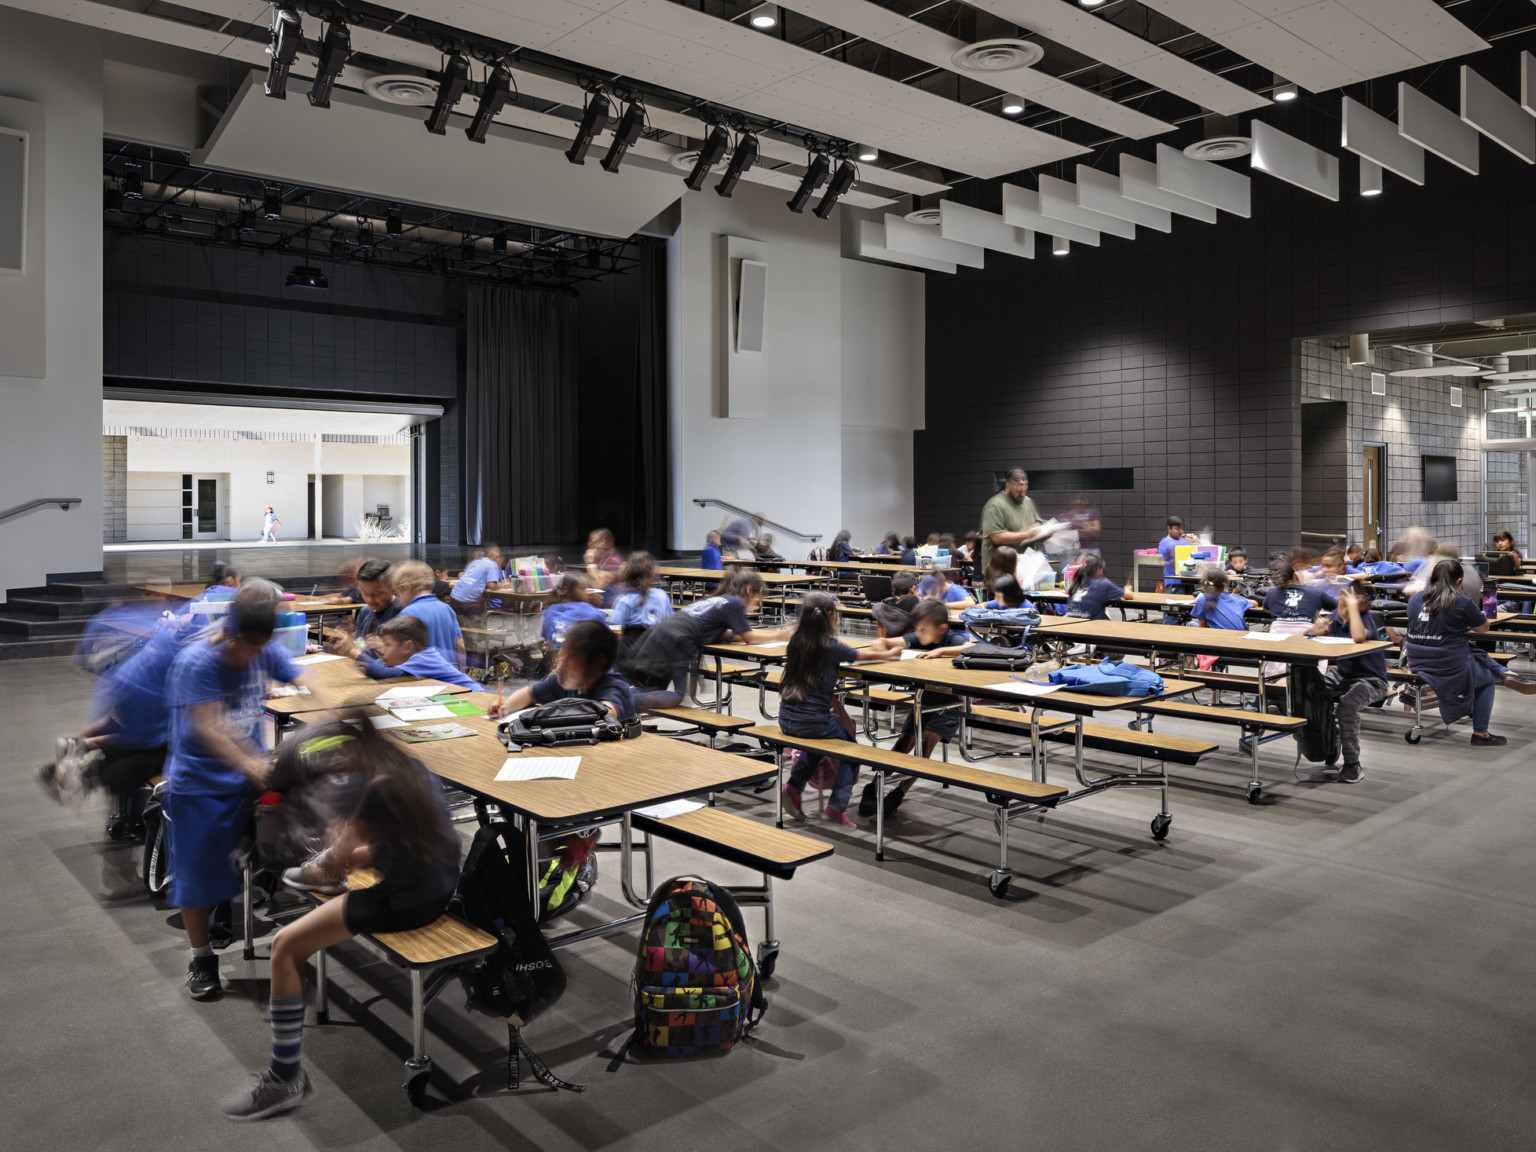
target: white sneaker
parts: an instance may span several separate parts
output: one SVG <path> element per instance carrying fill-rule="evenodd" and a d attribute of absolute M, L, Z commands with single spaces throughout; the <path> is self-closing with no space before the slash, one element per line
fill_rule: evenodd
<path fill-rule="evenodd" d="M 262 1119 L 291 1109 L 299 1105 L 312 1090 L 306 1074 L 301 1068 L 298 1076 L 292 1081 L 283 1081 L 274 1077 L 268 1068 L 255 1075 L 252 1086 L 228 1099 L 223 1106 L 223 1112 L 228 1119 L 242 1121 Z"/>

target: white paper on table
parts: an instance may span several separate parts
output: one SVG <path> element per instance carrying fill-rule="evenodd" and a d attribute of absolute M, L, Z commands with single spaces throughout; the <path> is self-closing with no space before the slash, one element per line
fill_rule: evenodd
<path fill-rule="evenodd" d="M 372 723 L 376 729 L 387 729 L 408 726 L 409 722 L 386 713 L 370 717 Z"/>
<path fill-rule="evenodd" d="M 376 698 L 375 702 L 382 707 L 387 707 L 388 702 L 403 699 L 415 699 L 423 696 L 422 690 L 418 687 L 407 687 L 403 686 L 388 689 Z"/>
<path fill-rule="evenodd" d="M 420 707 L 398 707 L 391 709 L 394 716 L 402 721 L 411 722 L 452 718 L 455 714 L 445 706 L 440 704 L 431 704 Z"/>
<path fill-rule="evenodd" d="M 497 782 L 516 782 L 543 779 L 574 779 L 581 760 L 580 756 L 570 757 L 550 757 L 508 758 L 494 778 Z"/>
<path fill-rule="evenodd" d="M 1008 681 L 1000 683 L 983 686 L 982 692 L 990 692 L 995 691 L 1024 696 L 1036 696 L 1048 694 L 1061 690 L 1064 686 L 1060 684 L 1036 684 L 1017 681 Z"/>
<path fill-rule="evenodd" d="M 272 687 L 270 697 L 284 697 L 310 694 L 308 686 L 297 686 L 289 684 L 279 684 Z"/>
<path fill-rule="evenodd" d="M 632 810 L 637 814 L 659 820 L 665 820 L 703 807 L 702 803 L 684 799 L 637 809 Z"/>
<path fill-rule="evenodd" d="M 1314 642 L 1324 644 L 1347 645 L 1351 645 L 1355 643 L 1352 638 L 1346 637 L 1324 636 L 1311 637 Z"/>
<path fill-rule="evenodd" d="M 765 642 L 752 645 L 752 647 L 769 649 L 774 648 L 785 647 L 788 641 Z"/>
<path fill-rule="evenodd" d="M 920 654 L 919 649 L 910 648 L 906 648 L 901 650 L 899 655 L 899 659 L 904 660 L 917 658 Z"/>
<path fill-rule="evenodd" d="M 306 665 L 317 664 L 329 661 L 344 659 L 344 657 L 329 653 L 314 653 L 293 659 L 291 662 L 298 665 Z"/>
<path fill-rule="evenodd" d="M 1284 634 L 1269 632 L 1250 631 L 1246 633 L 1243 638 L 1247 640 L 1254 640 L 1272 642 L 1277 642 L 1292 638 Z"/>

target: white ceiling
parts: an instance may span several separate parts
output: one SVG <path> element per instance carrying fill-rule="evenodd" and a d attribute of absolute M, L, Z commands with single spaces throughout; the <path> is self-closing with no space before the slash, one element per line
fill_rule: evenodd
<path fill-rule="evenodd" d="M 114 399 L 103 399 L 103 426 L 109 428 L 139 427 L 197 432 L 229 432 L 387 436 L 396 434 L 421 420 L 424 413 L 335 411 Z"/>

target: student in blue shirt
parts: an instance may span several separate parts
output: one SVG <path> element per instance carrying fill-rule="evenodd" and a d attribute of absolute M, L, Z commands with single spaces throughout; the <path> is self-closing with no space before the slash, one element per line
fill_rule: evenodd
<path fill-rule="evenodd" d="M 949 581 L 947 571 L 936 568 L 932 573 L 921 580 L 917 587 L 917 592 L 920 597 L 937 599 L 947 604 L 958 604 L 967 605 L 974 604 L 975 600 L 964 588 Z"/>
<path fill-rule="evenodd" d="M 1179 545 L 1199 543 L 1197 538 L 1187 534 L 1182 520 L 1176 516 L 1170 516 L 1167 521 L 1166 534 L 1158 543 L 1158 553 L 1163 562 L 1163 571 L 1165 587 L 1167 591 L 1177 591 L 1178 585 L 1175 550 Z"/>
<path fill-rule="evenodd" d="M 860 654 L 837 638 L 839 616 L 836 599 L 825 592 L 811 592 L 804 597 L 798 613 L 795 634 L 788 643 L 780 696 L 779 726 L 786 735 L 800 738 L 856 741 L 832 712 L 833 696 L 842 665 L 857 662 Z M 826 819 L 846 827 L 857 827 L 846 811 L 859 768 L 853 761 L 839 761 L 830 799 L 821 813 Z M 783 806 L 795 817 L 803 821 L 802 793 L 820 757 L 799 752 L 787 783 L 782 790 Z"/>
<path fill-rule="evenodd" d="M 389 578 L 401 607 L 399 615 L 417 617 L 426 625 L 430 645 L 438 650 L 447 661 L 463 669 L 465 662 L 465 647 L 458 616 L 453 609 L 433 595 L 431 590 L 435 579 L 432 569 L 423 562 L 411 560 L 398 563 L 390 567 Z"/>
<path fill-rule="evenodd" d="M 1200 582 L 1201 592 L 1195 599 L 1191 614 L 1199 626 L 1229 630 L 1247 631 L 1245 614 L 1248 609 L 1257 606 L 1251 601 L 1225 591 L 1227 582 L 1224 573 L 1214 569 L 1208 569 Z"/>
<path fill-rule="evenodd" d="M 1364 709 L 1385 699 L 1389 690 L 1385 649 L 1373 653 L 1332 661 L 1342 689 L 1335 697 L 1335 714 L 1338 720 L 1342 750 L 1342 761 L 1338 776 L 1340 782 L 1355 783 L 1363 778 L 1360 756 L 1360 716 Z M 1330 617 L 1314 622 L 1306 634 L 1349 638 L 1357 644 L 1381 638 L 1381 623 L 1371 611 L 1371 599 L 1368 589 L 1356 585 L 1343 589 L 1339 597 L 1338 608 Z"/>
<path fill-rule="evenodd" d="M 617 719 L 628 720 L 637 714 L 635 690 L 615 667 L 618 648 L 617 636 L 607 626 L 596 621 L 588 620 L 573 624 L 566 633 L 554 672 L 516 691 L 503 702 L 490 704 L 487 714 L 492 718 L 499 718 L 535 706 L 572 698 L 591 699 L 605 704 Z"/>
<path fill-rule="evenodd" d="M 498 547 L 493 542 L 475 551 L 449 593 L 448 603 L 461 618 L 478 619 L 483 616 L 482 599 L 487 588 L 500 583 L 503 577 L 503 557 Z"/>
<path fill-rule="evenodd" d="M 915 536 L 907 536 L 902 541 L 899 562 L 901 566 L 915 567 L 917 563 L 916 549 L 917 545 Z"/>
<path fill-rule="evenodd" d="M 721 550 L 721 536 L 719 530 L 714 530 L 708 533 L 701 557 L 700 568 L 707 570 L 718 571 L 723 569 Z"/>
<path fill-rule="evenodd" d="M 888 532 L 882 542 L 878 544 L 874 552 L 875 556 L 899 555 L 901 551 L 901 541 L 899 535 L 894 532 Z"/>
<path fill-rule="evenodd" d="M 577 573 L 569 572 L 562 576 L 557 593 L 559 600 L 544 609 L 541 631 L 541 635 L 546 642 L 557 648 L 563 644 L 567 631 L 574 625 L 583 621 L 594 621 L 607 625 L 608 618 L 605 612 L 591 604 L 587 599 L 587 581 Z"/>
<path fill-rule="evenodd" d="M 389 582 L 390 564 L 381 560 L 369 560 L 359 568 L 357 581 L 362 603 L 354 616 L 351 637 L 370 648 L 378 641 L 370 642 L 370 638 L 375 638 L 383 625 L 399 615 L 401 607 Z"/>
<path fill-rule="evenodd" d="M 386 679 L 408 676 L 435 680 L 472 690 L 480 687 L 429 644 L 426 626 L 419 618 L 412 616 L 397 616 L 378 630 L 379 650 L 377 655 L 367 648 L 359 648 L 349 642 L 337 648 L 337 654 L 353 657 L 369 678 Z"/>
<path fill-rule="evenodd" d="M 1263 606 L 1270 614 L 1274 625 L 1284 625 L 1278 630 L 1293 633 L 1302 631 L 1302 624 L 1310 626 L 1323 611 L 1331 611 L 1338 607 L 1338 602 L 1328 589 L 1321 585 L 1302 585 L 1292 564 L 1287 558 L 1278 557 L 1270 564 L 1270 580 L 1274 587 L 1265 596 Z"/>
<path fill-rule="evenodd" d="M 1068 601 L 1064 615 L 1070 619 L 1107 620 L 1107 605 L 1114 602 L 1134 600 L 1134 593 L 1115 584 L 1105 576 L 1106 567 L 1101 556 L 1093 553 L 1085 553 L 1078 558 L 1077 566 L 1067 590 Z"/>
<path fill-rule="evenodd" d="M 610 626 L 623 632 L 633 629 L 642 630 L 653 626 L 673 614 L 670 596 L 663 589 L 656 587 L 656 566 L 653 558 L 648 552 L 640 551 L 629 554 L 619 577 L 627 590 L 616 599 L 609 620 Z"/>
<path fill-rule="evenodd" d="M 191 642 L 180 650 L 169 673 L 171 713 L 165 777 L 169 788 L 164 804 L 170 859 L 172 905 L 180 909 L 192 952 L 187 981 L 192 997 L 206 1000 L 221 992 L 217 960 L 209 941 L 210 909 L 240 892 L 241 882 L 229 859 L 250 824 L 253 789 L 264 786 L 270 769 L 259 738 L 268 681 L 297 682 L 300 672 L 280 646 L 270 642 L 275 628 L 275 604 L 263 590 L 249 588 L 241 591 L 225 620 L 224 635 L 215 643 Z"/>

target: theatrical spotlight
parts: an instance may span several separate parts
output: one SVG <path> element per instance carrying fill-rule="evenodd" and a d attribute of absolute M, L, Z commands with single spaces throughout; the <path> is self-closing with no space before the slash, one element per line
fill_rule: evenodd
<path fill-rule="evenodd" d="M 367 253 L 372 252 L 375 246 L 374 239 L 374 227 L 371 221 L 359 217 L 356 248 L 360 252 Z"/>
<path fill-rule="evenodd" d="M 750 133 L 743 133 L 740 137 L 722 179 L 714 188 L 718 195 L 729 198 L 743 174 L 752 168 L 759 155 L 758 137 Z"/>
<path fill-rule="evenodd" d="M 271 220 L 281 220 L 283 213 L 283 200 L 279 190 L 269 188 L 264 191 L 262 214 L 264 218 Z"/>
<path fill-rule="evenodd" d="M 342 23 L 332 22 L 328 27 L 318 55 L 317 72 L 307 98 L 313 107 L 329 108 L 331 92 L 350 55 L 350 41 L 348 28 Z"/>
<path fill-rule="evenodd" d="M 594 270 L 600 268 L 602 249 L 601 241 L 596 238 L 589 238 L 586 242 L 586 250 L 583 258 L 586 268 Z"/>
<path fill-rule="evenodd" d="M 476 143 L 483 143 L 490 123 L 511 98 L 511 75 L 504 65 L 498 64 L 490 74 L 485 83 L 478 107 L 466 131 L 467 138 Z"/>
<path fill-rule="evenodd" d="M 615 131 L 614 138 L 604 158 L 600 163 L 602 168 L 611 173 L 617 173 L 627 151 L 639 138 L 644 125 L 646 116 L 644 106 L 637 100 L 633 100 L 629 104 Z"/>
<path fill-rule="evenodd" d="M 830 173 L 830 162 L 824 154 L 817 153 L 810 162 L 799 186 L 792 198 L 787 204 L 790 210 L 797 214 L 803 213 L 804 208 L 815 191 L 825 183 Z"/>
<path fill-rule="evenodd" d="M 123 195 L 125 199 L 137 200 L 143 198 L 143 180 L 141 171 L 136 166 L 129 166 L 126 171 L 123 180 Z"/>
<path fill-rule="evenodd" d="M 397 207 L 388 210 L 386 215 L 385 234 L 389 239 L 400 239 L 403 234 L 403 215 L 401 209 Z"/>
<path fill-rule="evenodd" d="M 610 103 L 606 95 L 600 90 L 592 93 L 585 110 L 574 141 L 566 153 L 567 159 L 574 164 L 583 164 L 594 138 L 607 127 L 610 119 Z"/>
<path fill-rule="evenodd" d="M 700 191 L 707 181 L 709 173 L 724 157 L 729 147 L 729 134 L 723 126 L 715 126 L 708 135 L 700 151 L 696 162 L 685 181 L 685 186 L 694 191 Z"/>
<path fill-rule="evenodd" d="M 857 175 L 857 169 L 851 161 L 844 160 L 838 167 L 822 199 L 813 210 L 813 214 L 822 219 L 828 218 L 842 196 L 846 194 L 853 185 Z"/>
<path fill-rule="evenodd" d="M 452 55 L 446 62 L 440 77 L 432 109 L 425 123 L 429 132 L 444 136 L 450 115 L 466 91 L 469 79 L 469 63 L 462 55 Z"/>
<path fill-rule="evenodd" d="M 286 87 L 290 69 L 302 46 L 302 28 L 299 15 L 293 9 L 275 7 L 269 45 L 267 51 L 271 58 L 263 90 L 267 96 L 280 99 L 286 99 Z"/>

